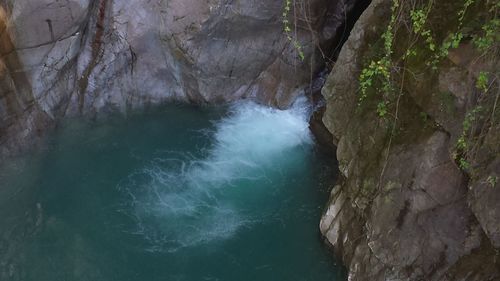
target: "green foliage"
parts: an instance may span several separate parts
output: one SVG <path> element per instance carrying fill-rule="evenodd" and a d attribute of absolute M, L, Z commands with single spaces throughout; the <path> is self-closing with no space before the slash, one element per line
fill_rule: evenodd
<path fill-rule="evenodd" d="M 490 20 L 481 27 L 483 34 L 479 36 L 474 36 L 473 41 L 476 48 L 481 51 L 485 51 L 490 48 L 496 43 L 500 42 L 500 35 L 499 31 L 500 27 L 500 19 L 496 18 Z"/>
<path fill-rule="evenodd" d="M 472 128 L 472 124 L 478 119 L 478 115 L 483 111 L 483 107 L 481 106 L 476 106 L 473 110 L 467 113 L 465 118 L 463 122 L 463 131 L 465 132 L 471 129 Z"/>
<path fill-rule="evenodd" d="M 360 89 L 359 106 L 368 96 L 368 89 L 373 87 L 375 83 L 380 81 L 382 85 L 382 88 L 377 88 L 383 97 L 387 97 L 392 88 L 391 83 L 391 75 L 390 71 L 391 63 L 391 56 L 393 52 L 394 29 L 397 17 L 396 11 L 399 6 L 399 0 L 393 0 L 391 11 L 391 18 L 388 27 L 382 35 L 382 39 L 384 40 L 384 56 L 377 60 L 371 60 L 367 67 L 363 68 L 359 77 Z M 387 101 L 378 104 L 377 112 L 380 117 L 384 117 L 387 113 Z"/>
<path fill-rule="evenodd" d="M 391 15 L 389 22 L 381 37 L 383 46 L 370 51 L 376 55 L 367 60 L 359 75 L 359 107 L 369 98 L 371 105 L 379 118 L 395 118 L 390 140 L 398 129 L 398 105 L 405 89 L 405 79 L 433 79 L 437 78 L 436 73 L 428 70 L 437 70 L 442 61 L 448 57 L 451 50 L 459 48 L 463 41 L 472 43 L 482 53 L 472 59 L 483 60 L 489 55 L 498 56 L 500 37 L 500 0 L 462 0 L 458 2 L 445 4 L 430 0 L 412 0 L 408 1 L 392 0 Z M 455 146 L 454 157 L 460 168 L 469 173 L 481 137 L 485 135 L 484 124 L 493 121 L 498 98 L 487 94 L 498 79 L 495 72 L 480 71 L 474 86 L 483 93 L 476 99 L 478 105 L 465 114 L 462 131 Z M 446 107 L 446 113 L 455 115 L 455 97 L 441 92 L 440 103 Z M 420 116 L 426 128 L 428 115 L 421 111 Z M 489 103 L 485 103 L 487 96 L 491 96 Z M 444 16 L 443 11 L 449 13 Z"/>
<path fill-rule="evenodd" d="M 500 1 L 490 1 L 486 0 L 487 7 L 489 14 L 493 16 L 488 19 L 481 27 L 481 31 L 477 34 L 473 34 L 473 44 L 478 50 L 482 52 L 486 51 L 492 47 L 500 42 L 500 32 L 498 31 L 500 28 L 500 20 L 498 15 L 500 8 Z"/>
<path fill-rule="evenodd" d="M 427 13 L 422 10 L 424 9 L 418 9 L 410 11 L 410 16 L 412 20 L 413 26 L 413 32 L 416 34 L 420 34 L 422 30 L 423 32 L 424 25 L 427 19 Z"/>
<path fill-rule="evenodd" d="M 292 31 L 291 24 L 289 18 L 292 7 L 292 0 L 286 0 L 285 5 L 283 9 L 282 17 L 283 29 L 286 35 L 287 40 L 291 43 L 297 52 L 297 53 L 299 57 L 303 62 L 305 59 L 305 54 L 304 54 L 302 45 L 298 41 L 296 37 L 292 36 Z"/>
<path fill-rule="evenodd" d="M 413 48 L 408 48 L 406 51 L 406 52 L 403 57 L 403 59 L 406 59 L 410 57 L 415 57 L 417 54 L 417 50 L 416 50 Z"/>
<path fill-rule="evenodd" d="M 383 78 L 383 81 L 387 83 L 384 84 L 387 85 L 390 78 L 389 65 L 389 60 L 385 58 L 380 59 L 382 60 L 375 61 L 371 61 L 370 65 L 362 70 L 359 78 L 360 84 L 360 92 L 361 94 L 359 100 L 360 103 L 364 101 L 367 98 L 368 94 L 367 92 L 369 88 L 373 86 L 376 78 Z M 388 90 L 388 87 L 383 89 Z"/>
<path fill-rule="evenodd" d="M 495 187 L 498 182 L 498 177 L 496 176 L 491 176 L 491 175 L 487 178 L 486 182 L 492 187 Z"/>
<path fill-rule="evenodd" d="M 449 55 L 449 50 L 452 49 L 458 48 L 458 47 L 464 36 L 461 32 L 456 32 L 452 34 L 449 37 L 444 40 L 439 50 L 439 51 L 440 52 L 435 55 L 435 59 L 438 61 L 443 58 L 444 58 Z"/>
<path fill-rule="evenodd" d="M 382 118 L 385 117 L 388 111 L 386 102 L 384 101 L 382 101 L 378 103 L 377 108 L 377 112 L 378 116 Z"/>
<path fill-rule="evenodd" d="M 457 145 L 456 144 L 457 148 L 457 149 L 462 150 L 463 150 L 467 149 L 467 143 L 465 137 L 465 136 L 463 133 L 459 139 L 458 138 Z"/>
<path fill-rule="evenodd" d="M 463 9 L 462 9 L 458 12 L 459 20 L 460 24 L 462 24 L 467 10 L 474 2 L 474 0 L 465 0 L 464 4 Z"/>
<path fill-rule="evenodd" d="M 464 26 L 464 20 L 466 13 L 468 9 L 474 2 L 474 0 L 465 0 L 464 4 L 457 14 L 458 18 L 458 23 L 456 31 L 450 33 L 443 41 L 438 50 L 434 53 L 433 58 L 427 65 L 431 65 L 433 69 L 437 68 L 436 64 L 444 58 L 448 56 L 449 50 L 457 48 L 462 41 L 464 37 L 463 33 L 459 31 Z"/>
<path fill-rule="evenodd" d="M 396 23 L 397 17 L 397 11 L 400 5 L 398 0 L 393 0 L 391 10 L 391 18 L 388 26 L 386 30 L 383 34 L 382 37 L 384 40 L 384 48 L 385 54 L 384 59 L 388 61 L 384 64 L 388 66 L 391 59 L 391 55 L 393 54 L 393 49 L 394 31 Z M 387 73 L 386 78 L 390 75 Z"/>
<path fill-rule="evenodd" d="M 476 81 L 476 88 L 482 91 L 483 92 L 487 92 L 488 88 L 488 84 L 489 78 L 488 72 L 481 71 L 478 76 L 477 80 Z"/>
<path fill-rule="evenodd" d="M 398 88 L 394 85 L 391 71 L 398 68 L 398 64 L 412 57 L 423 57 L 425 65 L 437 70 L 437 64 L 443 59 L 448 56 L 450 49 L 457 49 L 466 36 L 462 31 L 467 13 L 476 0 L 464 0 L 454 17 L 457 22 L 446 37 L 439 44 L 436 39 L 437 38 L 432 29 L 433 27 L 429 20 L 430 15 L 433 10 L 434 1 L 430 1 L 424 6 L 420 7 L 415 2 L 408 4 L 409 9 L 406 16 L 410 23 L 412 36 L 408 47 L 401 57 L 393 57 L 394 53 L 394 46 L 396 23 L 404 21 L 405 15 L 405 8 L 401 6 L 400 0 L 393 0 L 391 10 L 391 17 L 388 25 L 385 31 L 382 35 L 383 43 L 383 53 L 381 57 L 370 60 L 367 64 L 361 71 L 359 78 L 359 105 L 368 98 L 369 89 L 372 89 L 376 96 L 381 98 L 386 106 L 386 110 L 378 110 L 382 107 L 377 106 L 377 112 L 381 112 L 384 117 L 387 113 L 387 106 L 390 102 L 392 89 Z M 483 49 L 489 46 L 498 39 L 500 26 L 500 20 L 496 17 L 487 22 L 482 28 L 484 32 L 484 36 L 474 38 L 475 45 L 480 45 Z M 484 91 L 487 83 L 484 74 L 479 77 L 477 86 Z M 498 2 L 488 9 L 496 15 L 499 6 Z M 424 44 L 425 49 L 419 48 L 417 44 Z"/>
<path fill-rule="evenodd" d="M 462 170 L 467 171 L 470 167 L 470 163 L 464 158 L 460 158 L 459 161 L 459 166 Z"/>
<path fill-rule="evenodd" d="M 470 131 L 475 121 L 479 119 L 481 113 L 485 109 L 481 106 L 476 106 L 475 108 L 467 113 L 462 124 L 463 128 L 462 133 L 460 137 L 457 141 L 456 148 L 457 152 L 462 156 L 458 158 L 459 167 L 463 170 L 467 170 L 470 166 L 468 161 L 466 160 L 467 156 L 467 151 L 470 146 L 470 138 L 467 136 L 470 135 Z"/>
<path fill-rule="evenodd" d="M 413 33 L 422 37 L 425 41 L 429 50 L 433 52 L 436 50 L 436 44 L 434 38 L 430 29 L 425 26 L 427 21 L 428 15 L 428 11 L 424 11 L 423 9 L 416 9 L 410 11 L 410 16 L 412 23 Z M 430 10 L 430 6 L 426 9 Z"/>

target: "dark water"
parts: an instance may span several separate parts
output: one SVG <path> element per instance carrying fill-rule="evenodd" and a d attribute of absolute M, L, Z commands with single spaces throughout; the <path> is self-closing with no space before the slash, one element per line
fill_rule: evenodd
<path fill-rule="evenodd" d="M 31 280 L 35 281 L 80 280 L 234 280 L 285 280 L 338 281 L 346 279 L 319 237 L 318 226 L 322 208 L 326 202 L 329 177 L 332 173 L 325 160 L 317 154 L 307 128 L 306 115 L 300 106 L 288 111 L 277 111 L 251 104 L 240 104 L 228 109 L 203 109 L 186 106 L 172 105 L 144 113 L 111 117 L 98 121 L 69 120 L 52 135 L 45 150 L 3 163 L 0 168 L 0 280 Z"/>

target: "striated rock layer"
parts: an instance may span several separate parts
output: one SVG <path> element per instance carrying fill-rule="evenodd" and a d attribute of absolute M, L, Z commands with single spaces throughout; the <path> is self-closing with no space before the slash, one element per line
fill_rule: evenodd
<path fill-rule="evenodd" d="M 343 259 L 349 271 L 349 281 L 414 280 L 465 280 L 469 281 L 500 280 L 500 186 L 491 179 L 500 177 L 500 126 L 498 121 L 491 121 L 491 125 L 482 127 L 480 142 L 476 142 L 477 154 L 469 168 L 464 173 L 453 158 L 456 143 L 462 131 L 462 123 L 468 110 L 479 100 L 475 83 L 480 68 L 494 73 L 499 70 L 498 56 L 492 60 L 471 59 L 470 44 L 465 43 L 450 52 L 435 72 L 427 71 L 406 79 L 401 88 L 404 93 L 398 101 L 398 132 L 391 137 L 390 118 L 379 118 L 375 103 L 364 108 L 359 106 L 359 75 L 375 45 L 379 42 L 391 16 L 391 0 L 375 0 L 357 22 L 334 67 L 322 92 L 328 103 L 322 120 L 333 135 L 342 180 L 332 191 L 331 199 L 319 226 L 326 239 Z M 493 85 L 488 94 L 498 98 L 498 85 Z M 498 110 L 494 107 L 491 119 L 498 120 Z M 407 29 L 403 27 L 400 36 L 404 36 Z M 446 104 L 439 97 L 446 94 Z M 491 107 L 494 98 L 486 101 Z M 443 106 L 452 110 L 447 112 Z"/>
<path fill-rule="evenodd" d="M 169 1 L 75 0 L 58 1 L 52 0 L 0 0 L 0 154 L 8 154 L 29 143 L 55 120 L 67 115 L 96 113 L 111 110 L 121 110 L 173 100 L 201 103 L 225 102 L 245 98 L 280 107 L 286 107 L 305 87 L 311 79 L 332 56 L 343 35 L 346 17 L 359 1 L 353 0 L 339 1 L 311 0 L 296 2 L 296 8 L 291 11 L 293 32 L 303 48 L 305 61 L 298 59 L 297 51 L 283 33 L 283 1 L 173 0 Z"/>

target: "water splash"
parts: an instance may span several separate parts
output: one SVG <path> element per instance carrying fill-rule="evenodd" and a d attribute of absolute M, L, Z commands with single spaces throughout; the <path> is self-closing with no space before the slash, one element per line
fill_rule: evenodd
<path fill-rule="evenodd" d="M 151 244 L 150 251 L 175 251 L 182 248 L 229 238 L 242 227 L 260 220 L 246 215 L 245 207 L 238 198 L 238 188 L 252 188 L 257 194 L 259 188 L 271 188 L 278 177 L 285 176 L 289 166 L 301 161 L 300 156 L 304 153 L 294 153 L 294 150 L 309 149 L 312 141 L 308 127 L 309 109 L 305 100 L 298 100 L 290 110 L 279 110 L 247 102 L 236 103 L 230 108 L 228 116 L 217 122 L 215 131 L 209 135 L 215 141 L 202 160 L 187 153 L 171 152 L 164 153 L 146 167 L 134 173 L 119 187 L 130 195 L 130 203 L 135 211 L 132 215 L 138 226 L 136 233 L 146 238 Z"/>

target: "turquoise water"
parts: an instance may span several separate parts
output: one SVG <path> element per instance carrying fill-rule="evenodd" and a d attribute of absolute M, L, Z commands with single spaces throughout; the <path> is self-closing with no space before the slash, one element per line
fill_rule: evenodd
<path fill-rule="evenodd" d="M 3 163 L 0 168 L 0 280 L 56 281 L 61 280 L 135 280 L 139 281 L 158 280 L 288 280 L 335 281 L 346 280 L 341 269 L 321 241 L 318 225 L 332 179 L 331 163 L 316 153 L 308 128 L 306 110 L 300 105 L 286 111 L 275 110 L 249 103 L 240 103 L 227 108 L 203 108 L 181 105 L 171 105 L 125 116 L 110 116 L 96 120 L 69 120 L 59 126 L 41 151 Z"/>

